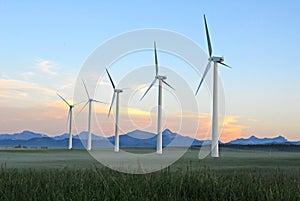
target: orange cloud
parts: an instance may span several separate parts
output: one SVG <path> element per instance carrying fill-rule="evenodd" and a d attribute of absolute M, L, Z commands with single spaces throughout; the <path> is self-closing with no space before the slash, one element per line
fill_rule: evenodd
<path fill-rule="evenodd" d="M 1 108 L 2 114 L 7 114 L 0 117 L 0 123 L 6 126 L 2 126 L 2 131 L 11 132 L 18 132 L 25 129 L 41 132 L 52 135 L 57 135 L 68 131 L 66 122 L 68 113 L 68 106 L 62 101 L 58 100 L 56 101 L 48 102 L 32 107 L 25 108 L 9 107 Z M 185 113 L 181 115 L 167 114 L 163 114 L 163 129 L 168 128 L 175 132 L 179 133 L 183 135 L 193 137 L 199 139 L 211 139 L 211 115 L 204 113 L 199 114 L 193 113 Z M 136 129 L 138 129 L 156 133 L 157 125 L 157 119 L 156 112 L 149 112 L 134 108 L 121 108 L 119 125 L 120 127 L 120 133 L 126 133 Z M 93 108 L 92 123 L 92 132 L 101 135 L 110 136 L 114 134 L 114 130 L 115 114 L 113 109 L 109 118 L 108 116 L 109 105 L 101 104 L 96 103 Z M 236 138 L 240 137 L 243 131 L 247 127 L 241 124 L 238 116 L 225 116 L 223 123 L 223 129 L 220 138 L 221 142 L 226 142 Z M 74 110 L 75 125 L 79 132 L 87 129 L 87 109 L 83 110 L 78 116 L 78 114 L 85 103 L 77 106 Z"/>
<path fill-rule="evenodd" d="M 0 79 L 0 97 L 5 103 L 6 106 L 11 106 L 26 107 L 35 105 L 39 104 L 43 102 L 43 100 L 47 101 L 49 99 L 57 95 L 55 91 L 38 85 L 30 82 L 12 79 Z"/>
<path fill-rule="evenodd" d="M 258 122 L 258 120 L 253 118 L 249 118 L 248 121 L 251 122 Z"/>
<path fill-rule="evenodd" d="M 227 142 L 237 138 L 240 138 L 242 134 L 244 129 L 248 128 L 247 126 L 243 125 L 240 124 L 238 120 L 239 120 L 239 116 L 227 116 L 224 118 L 223 127 L 223 131 L 220 137 L 220 140 L 223 142 Z"/>
<path fill-rule="evenodd" d="M 198 139 L 211 139 L 211 115 L 206 113 L 197 114 L 189 113 L 190 114 L 185 114 L 184 113 L 183 118 L 187 119 L 188 123 L 188 125 L 183 131 L 181 134 L 188 136 L 194 137 Z M 244 131 L 244 129 L 248 128 L 248 127 L 242 124 L 241 124 L 239 116 L 225 116 L 223 122 L 221 122 L 221 117 L 218 122 L 224 126 L 219 126 L 220 140 L 223 142 L 227 142 L 237 138 L 241 136 Z M 198 124 L 198 128 L 195 134 L 195 124 Z M 172 126 L 168 127 L 172 129 Z"/>

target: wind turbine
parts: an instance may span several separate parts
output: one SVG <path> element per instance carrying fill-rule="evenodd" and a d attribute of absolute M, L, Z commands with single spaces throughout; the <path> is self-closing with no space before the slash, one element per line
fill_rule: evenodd
<path fill-rule="evenodd" d="M 80 113 L 88 104 L 89 106 L 88 123 L 88 137 L 87 146 L 87 150 L 91 150 L 92 148 L 92 142 L 91 125 L 91 118 L 92 106 L 92 102 L 105 103 L 91 98 L 89 94 L 85 83 L 83 79 L 82 81 L 87 95 L 88 100 L 81 110 Z"/>
<path fill-rule="evenodd" d="M 230 66 L 224 63 L 224 57 L 212 56 L 212 47 L 209 34 L 207 23 L 205 15 L 204 16 L 204 20 L 206 32 L 206 35 L 208 47 L 209 56 L 208 63 L 205 70 L 202 78 L 196 91 L 195 96 L 198 92 L 211 66 L 212 61 L 214 63 L 213 80 L 213 106 L 212 125 L 212 137 L 211 152 L 211 156 L 214 157 L 219 157 L 218 133 L 218 64 L 220 64 L 226 67 L 231 68 Z"/>
<path fill-rule="evenodd" d="M 111 103 L 109 110 L 108 116 L 109 116 L 115 99 L 116 97 L 116 111 L 115 128 L 115 146 L 114 150 L 115 152 L 119 152 L 119 136 L 118 132 L 119 118 L 119 94 L 123 92 L 123 90 L 121 89 L 116 89 L 116 88 L 110 74 L 109 73 L 107 69 L 106 70 L 111 83 L 114 90 L 114 92 Z"/>
<path fill-rule="evenodd" d="M 156 150 L 157 154 L 162 154 L 162 132 L 161 127 L 162 121 L 161 117 L 162 103 L 162 86 L 163 82 L 165 84 L 172 89 L 175 90 L 174 88 L 165 81 L 167 78 L 166 76 L 160 75 L 158 73 L 158 61 L 156 48 L 156 44 L 154 41 L 154 47 L 155 65 L 155 70 L 156 70 L 154 79 L 140 100 L 142 100 L 151 88 L 156 82 L 157 80 L 159 81 L 158 100 L 157 126 L 157 143 Z"/>
<path fill-rule="evenodd" d="M 75 104 L 71 104 L 67 102 L 65 98 L 63 98 L 58 92 L 57 94 L 69 107 L 69 109 L 67 121 L 71 121 L 69 123 L 69 144 L 68 149 L 72 149 L 72 124 L 73 114 L 73 110 L 74 106 L 80 104 L 80 103 Z"/>

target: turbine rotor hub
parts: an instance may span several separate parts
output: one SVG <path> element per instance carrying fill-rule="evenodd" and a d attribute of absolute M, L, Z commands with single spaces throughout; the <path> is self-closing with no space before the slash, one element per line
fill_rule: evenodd
<path fill-rule="evenodd" d="M 121 89 L 115 89 L 114 92 L 118 93 L 122 93 L 124 91 Z"/>
<path fill-rule="evenodd" d="M 166 76 L 158 75 L 154 78 L 161 80 L 164 80 L 168 78 Z"/>
<path fill-rule="evenodd" d="M 214 56 L 208 59 L 211 61 L 216 62 L 224 62 L 224 57 L 218 57 Z"/>

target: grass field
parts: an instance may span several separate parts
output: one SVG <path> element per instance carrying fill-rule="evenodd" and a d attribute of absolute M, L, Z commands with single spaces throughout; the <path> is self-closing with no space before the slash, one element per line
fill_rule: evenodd
<path fill-rule="evenodd" d="M 1 169 L 0 174 L 0 200 L 300 200 L 300 154 L 297 149 L 284 149 L 276 147 L 251 147 L 240 149 L 232 147 L 221 147 L 220 153 L 221 157 L 217 159 L 208 157 L 202 160 L 198 159 L 198 148 L 189 151 L 178 161 L 168 168 L 154 173 L 139 175 L 134 175 L 116 172 L 103 166 L 96 161 L 84 150 L 0 150 Z M 132 152 L 144 150 L 128 150 Z"/>

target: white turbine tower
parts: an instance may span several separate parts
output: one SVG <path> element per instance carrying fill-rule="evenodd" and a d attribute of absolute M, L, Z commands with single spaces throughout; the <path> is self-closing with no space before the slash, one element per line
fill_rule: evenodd
<path fill-rule="evenodd" d="M 92 106 L 92 102 L 105 103 L 91 98 L 89 94 L 85 83 L 83 79 L 82 81 L 87 95 L 88 100 L 79 113 L 87 106 L 87 104 L 89 105 L 88 122 L 88 135 L 87 146 L 87 150 L 91 150 L 92 148 L 92 141 L 91 124 L 91 118 Z"/>
<path fill-rule="evenodd" d="M 57 93 L 57 94 L 69 107 L 69 109 L 67 121 L 69 121 L 69 144 L 68 149 L 72 149 L 72 125 L 73 113 L 73 109 L 75 105 L 80 104 L 80 103 L 75 104 L 71 104 L 66 101 L 66 99 L 64 99 L 61 95 Z"/>
<path fill-rule="evenodd" d="M 106 70 L 111 83 L 114 90 L 114 92 L 111 103 L 109 110 L 108 116 L 109 116 L 115 99 L 116 97 L 116 109 L 115 126 L 115 146 L 114 150 L 115 152 L 119 152 L 119 136 L 118 132 L 119 128 L 119 94 L 123 92 L 123 90 L 121 89 L 116 89 L 116 88 L 110 74 L 109 73 L 107 69 Z"/>
<path fill-rule="evenodd" d="M 156 44 L 154 41 L 154 50 L 155 62 L 156 72 L 154 80 L 152 82 L 140 100 L 142 100 L 144 97 L 155 83 L 156 83 L 157 79 L 159 81 L 158 100 L 158 104 L 157 123 L 157 143 L 156 150 L 157 154 L 162 154 L 162 131 L 161 127 L 162 121 L 161 117 L 162 107 L 162 83 L 166 84 L 168 86 L 174 90 L 175 89 L 164 80 L 168 78 L 167 77 L 162 75 L 158 75 L 158 61 L 156 48 Z"/>
<path fill-rule="evenodd" d="M 218 64 L 231 68 L 231 67 L 224 63 L 224 57 L 222 57 L 212 56 L 212 47 L 211 43 L 207 24 L 205 15 L 204 14 L 204 18 L 206 33 L 208 47 L 209 57 L 209 61 L 207 65 L 202 78 L 196 91 L 195 96 L 198 92 L 211 66 L 211 62 L 215 63 L 214 64 L 213 79 L 213 105 L 212 126 L 212 135 L 211 152 L 211 156 L 214 157 L 219 157 L 219 153 L 218 136 L 219 136 L 218 129 Z"/>

